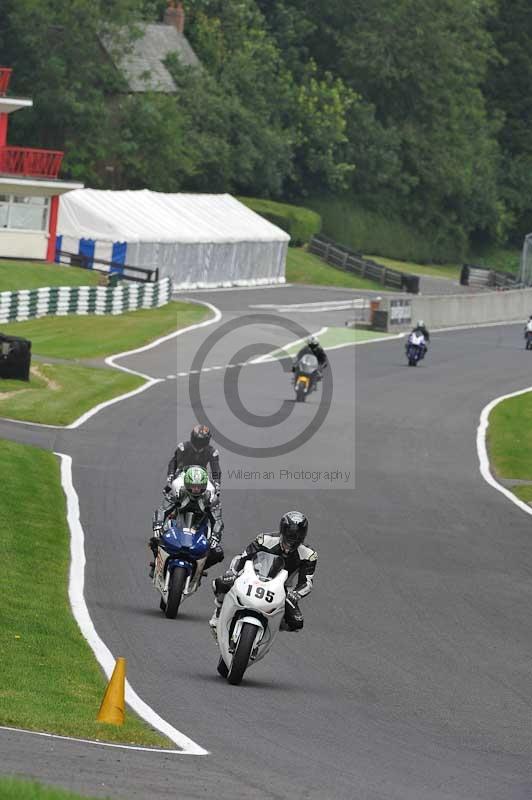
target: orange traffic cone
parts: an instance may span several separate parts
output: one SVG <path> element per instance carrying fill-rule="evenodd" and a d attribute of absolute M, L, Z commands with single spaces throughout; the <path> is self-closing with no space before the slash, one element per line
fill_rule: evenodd
<path fill-rule="evenodd" d="M 119 657 L 116 661 L 115 667 L 103 698 L 97 717 L 97 721 L 110 724 L 121 725 L 124 723 L 125 710 L 125 687 L 126 665 L 125 658 Z"/>

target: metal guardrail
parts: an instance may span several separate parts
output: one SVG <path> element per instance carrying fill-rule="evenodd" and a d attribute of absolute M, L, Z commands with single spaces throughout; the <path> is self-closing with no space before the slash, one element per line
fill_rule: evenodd
<path fill-rule="evenodd" d="M 419 294 L 419 276 L 400 272 L 364 258 L 361 254 L 326 237 L 321 235 L 312 237 L 308 247 L 309 251 L 321 258 L 327 263 L 337 268 L 378 282 L 385 286 L 415 294 Z"/>
<path fill-rule="evenodd" d="M 115 275 L 122 279 L 146 283 L 151 282 L 157 282 L 159 279 L 159 268 L 148 269 L 105 260 L 98 257 L 58 250 L 56 253 L 56 259 L 61 263 L 82 268 L 94 270 L 104 274 Z"/>
<path fill-rule="evenodd" d="M 507 288 L 518 288 L 519 284 L 515 275 L 472 264 L 463 264 L 460 279 L 460 284 L 465 286 L 492 288 L 502 289 Z"/>

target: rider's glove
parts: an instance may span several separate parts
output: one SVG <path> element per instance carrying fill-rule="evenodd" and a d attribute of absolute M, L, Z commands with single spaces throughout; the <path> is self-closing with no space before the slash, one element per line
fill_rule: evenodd
<path fill-rule="evenodd" d="M 286 601 L 291 605 L 295 607 L 297 605 L 301 598 L 300 594 L 296 591 L 291 589 L 287 591 L 286 597 Z"/>

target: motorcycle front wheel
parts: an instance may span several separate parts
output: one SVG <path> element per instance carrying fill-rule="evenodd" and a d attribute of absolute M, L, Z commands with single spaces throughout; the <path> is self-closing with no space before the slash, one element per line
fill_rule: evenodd
<path fill-rule="evenodd" d="M 257 627 L 249 622 L 242 625 L 239 641 L 233 657 L 231 665 L 227 677 L 228 682 L 233 685 L 239 685 L 241 682 L 246 669 L 249 663 L 249 659 L 251 654 L 257 631 Z"/>
<path fill-rule="evenodd" d="M 168 590 L 168 598 L 165 609 L 165 616 L 171 619 L 175 619 L 177 615 L 187 577 L 187 571 L 182 567 L 176 567 L 173 571 L 170 578 Z"/>
<path fill-rule="evenodd" d="M 297 402 L 304 402 L 305 400 L 305 389 L 303 385 L 301 384 L 297 384 L 296 387 L 296 398 Z"/>

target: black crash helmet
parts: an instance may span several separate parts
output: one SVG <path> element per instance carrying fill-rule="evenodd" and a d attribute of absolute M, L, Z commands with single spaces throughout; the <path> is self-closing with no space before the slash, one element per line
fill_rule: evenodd
<path fill-rule="evenodd" d="M 196 425 L 191 432 L 190 442 L 194 450 L 198 452 L 205 450 L 210 443 L 211 435 L 210 429 L 204 425 Z"/>
<path fill-rule="evenodd" d="M 298 511 L 291 511 L 284 514 L 280 521 L 280 543 L 282 548 L 290 552 L 294 551 L 304 542 L 308 528 L 308 521 L 305 515 Z"/>

